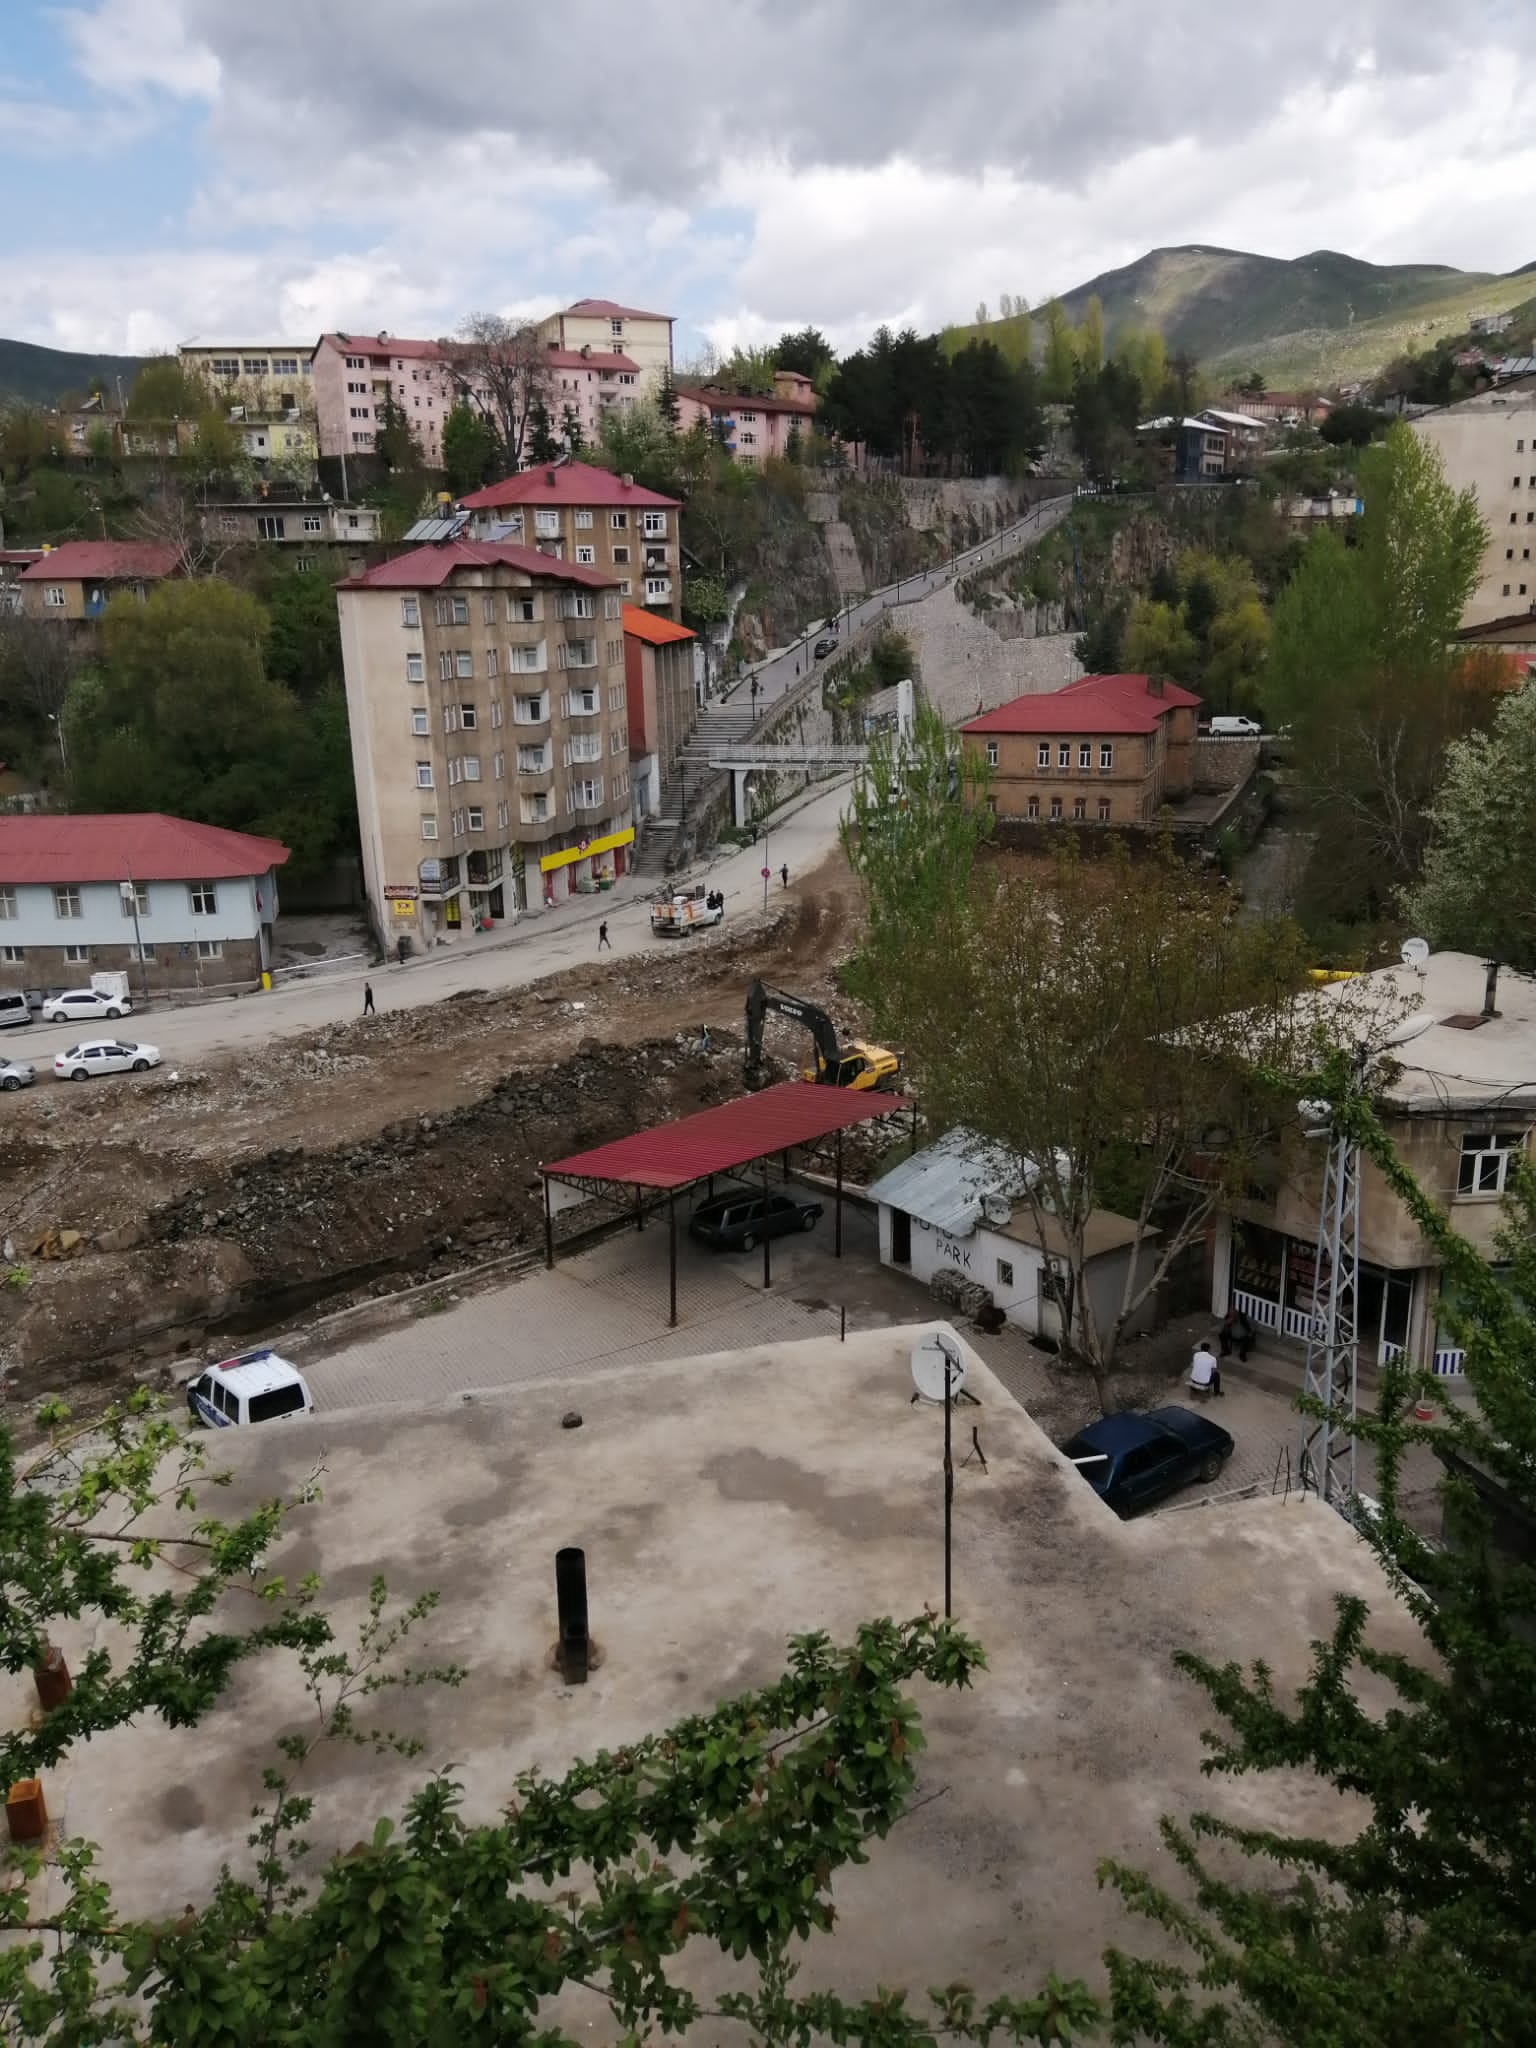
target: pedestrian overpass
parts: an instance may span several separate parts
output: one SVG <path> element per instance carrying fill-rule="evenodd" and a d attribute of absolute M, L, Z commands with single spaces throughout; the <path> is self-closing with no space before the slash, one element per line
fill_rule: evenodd
<path fill-rule="evenodd" d="M 748 788 L 754 774 L 786 772 L 810 777 L 814 771 L 832 772 L 863 767 L 869 758 L 869 740 L 879 734 L 894 733 L 901 742 L 911 737 L 915 695 L 912 680 L 906 679 L 868 699 L 863 712 L 865 741 L 853 743 L 801 741 L 780 744 L 764 742 L 728 745 L 709 752 L 710 768 L 731 773 L 731 822 L 739 827 L 747 823 Z"/>

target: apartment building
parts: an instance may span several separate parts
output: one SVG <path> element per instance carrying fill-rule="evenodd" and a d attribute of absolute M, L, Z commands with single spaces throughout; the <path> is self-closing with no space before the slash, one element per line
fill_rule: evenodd
<path fill-rule="evenodd" d="M 541 342 L 558 351 L 620 354 L 634 362 L 640 380 L 638 390 L 640 397 L 653 397 L 673 365 L 673 317 L 640 310 L 603 299 L 584 299 L 540 322 L 537 331 Z"/>
<path fill-rule="evenodd" d="M 644 374 L 639 364 L 624 352 L 596 349 L 586 345 L 573 351 L 549 343 L 544 354 L 548 375 L 547 408 L 555 435 L 569 441 L 568 422 L 573 419 L 585 444 L 596 445 L 600 440 L 604 419 L 616 411 L 621 413 L 641 400 Z"/>
<path fill-rule="evenodd" d="M 625 602 L 622 611 L 633 805 L 636 819 L 660 814 L 663 785 L 675 766 L 698 717 L 698 694 L 695 679 L 695 634 L 671 620 Z"/>
<path fill-rule="evenodd" d="M 377 507 L 338 503 L 325 496 L 307 497 L 271 494 L 250 500 L 215 501 L 202 508 L 201 519 L 204 532 L 214 545 L 236 543 L 272 549 L 292 559 L 294 567 L 304 570 L 336 558 L 336 550 L 362 550 L 381 543 L 382 514 Z"/>
<path fill-rule="evenodd" d="M 241 435 L 248 458 L 290 467 L 314 463 L 319 450 L 310 343 L 241 344 L 182 344 L 176 353 L 183 372 L 201 382 Z"/>
<path fill-rule="evenodd" d="M 1462 614 L 1462 627 L 1479 626 L 1536 610 L 1536 376 L 1497 387 L 1412 420 L 1412 430 L 1440 452 L 1447 480 L 1457 490 L 1473 488 L 1489 534 L 1478 583 Z"/>
<path fill-rule="evenodd" d="M 472 515 L 471 532 L 474 538 L 536 547 L 542 554 L 610 574 L 622 598 L 678 619 L 681 611 L 680 502 L 635 484 L 632 479 L 576 460 L 527 470 L 463 497 L 460 505 Z"/>
<path fill-rule="evenodd" d="M 366 889 L 376 924 L 390 946 L 404 936 L 417 948 L 609 885 L 624 871 L 632 839 L 622 599 L 610 570 L 549 557 L 529 546 L 458 539 L 418 548 L 339 584 L 337 592 Z"/>
<path fill-rule="evenodd" d="M 1187 796 L 1193 788 L 1199 697 L 1170 681 L 1138 674 L 1083 677 L 1049 694 L 1021 696 L 964 724 L 960 729 L 968 744 L 982 751 L 990 773 L 988 801 L 997 817 L 1032 822 L 1125 826 L 1150 824 L 1165 804 Z"/>
<path fill-rule="evenodd" d="M 151 584 L 180 572 L 180 555 L 175 544 L 158 542 L 74 541 L 44 550 L 17 578 L 25 614 L 77 627 L 98 621 L 113 596 L 125 591 L 143 602 Z"/>
<path fill-rule="evenodd" d="M 327 332 L 314 347 L 312 371 L 320 452 L 329 458 L 372 453 L 390 399 L 410 425 L 429 467 L 442 467 L 442 424 L 462 394 L 484 408 L 487 396 L 464 360 L 464 351 L 435 340 L 410 339 L 382 333 L 373 336 Z"/>
<path fill-rule="evenodd" d="M 743 465 L 753 466 L 770 456 L 785 457 L 790 451 L 791 435 L 798 431 L 802 444 L 813 428 L 817 399 L 810 379 L 796 372 L 775 371 L 773 394 L 749 394 L 709 385 L 678 389 L 679 425 L 685 430 L 699 420 L 719 432 L 728 451 Z"/>

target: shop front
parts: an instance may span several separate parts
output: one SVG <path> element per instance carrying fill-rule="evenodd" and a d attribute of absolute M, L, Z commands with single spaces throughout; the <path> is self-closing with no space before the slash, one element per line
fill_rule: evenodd
<path fill-rule="evenodd" d="M 635 835 L 633 826 L 621 831 L 589 839 L 584 838 L 541 856 L 539 865 L 545 908 L 553 908 L 573 896 L 606 893 L 627 870 Z"/>
<path fill-rule="evenodd" d="M 1253 1222 L 1236 1219 L 1223 1227 L 1228 1239 L 1224 1248 L 1218 1239 L 1213 1310 L 1221 1315 L 1228 1305 L 1243 1312 L 1257 1329 L 1305 1345 L 1318 1333 L 1318 1309 L 1326 1291 L 1327 1265 L 1320 1267 L 1318 1247 Z M 1362 1259 L 1359 1263 L 1356 1290 L 1360 1361 L 1369 1366 L 1379 1365 L 1414 1345 L 1417 1318 L 1421 1325 L 1434 1276 L 1429 1269 L 1390 1270 Z M 1437 1346 L 1435 1370 L 1455 1370 L 1439 1363 Z M 1223 1264 L 1228 1272 L 1227 1285 L 1222 1285 Z"/>

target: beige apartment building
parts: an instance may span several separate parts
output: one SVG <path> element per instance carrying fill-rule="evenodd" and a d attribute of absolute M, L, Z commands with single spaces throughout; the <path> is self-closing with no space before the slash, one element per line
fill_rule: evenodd
<path fill-rule="evenodd" d="M 1412 429 L 1440 452 L 1448 482 L 1458 490 L 1473 487 L 1490 535 L 1477 586 L 1463 613 L 1462 626 L 1471 627 L 1536 611 L 1536 378 L 1527 378 L 1477 395 L 1413 420 Z"/>
<path fill-rule="evenodd" d="M 531 908 L 553 908 L 572 894 L 600 892 L 625 871 L 633 844 L 622 600 L 608 571 L 549 558 L 528 546 L 460 539 L 421 547 L 336 586 L 367 897 L 386 946 L 405 938 L 416 949 L 493 926 Z"/>
<path fill-rule="evenodd" d="M 634 483 L 633 479 L 583 462 L 567 461 L 525 470 L 465 496 L 459 503 L 471 514 L 474 538 L 528 545 L 553 558 L 610 572 L 623 599 L 678 620 L 681 611 L 680 502 Z"/>
<path fill-rule="evenodd" d="M 253 460 L 295 468 L 314 463 L 319 451 L 311 343 L 246 344 L 197 342 L 180 345 L 177 352 L 182 371 L 204 383 L 243 441 L 246 454 Z"/>
<path fill-rule="evenodd" d="M 646 312 L 603 299 L 584 299 L 540 322 L 537 330 L 540 340 L 555 350 L 621 355 L 631 360 L 639 373 L 639 396 L 653 396 L 673 366 L 673 316 Z"/>

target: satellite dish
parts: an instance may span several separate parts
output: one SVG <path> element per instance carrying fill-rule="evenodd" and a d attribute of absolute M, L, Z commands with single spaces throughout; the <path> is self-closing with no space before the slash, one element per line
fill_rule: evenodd
<path fill-rule="evenodd" d="M 1430 947 L 1422 937 L 1410 937 L 1403 942 L 1401 949 L 1401 958 L 1404 964 L 1417 971 L 1421 971 L 1430 957 Z"/>
<path fill-rule="evenodd" d="M 934 1333 L 916 1345 L 911 1354 L 911 1375 L 917 1395 L 938 1405 L 944 1403 L 946 1374 L 950 1400 L 954 1399 L 964 1386 L 965 1368 L 957 1344 L 939 1333 Z"/>
<path fill-rule="evenodd" d="M 1420 1012 L 1401 1021 L 1390 1031 L 1385 1041 L 1386 1045 L 1401 1045 L 1419 1036 L 1436 1022 L 1433 1012 Z"/>

